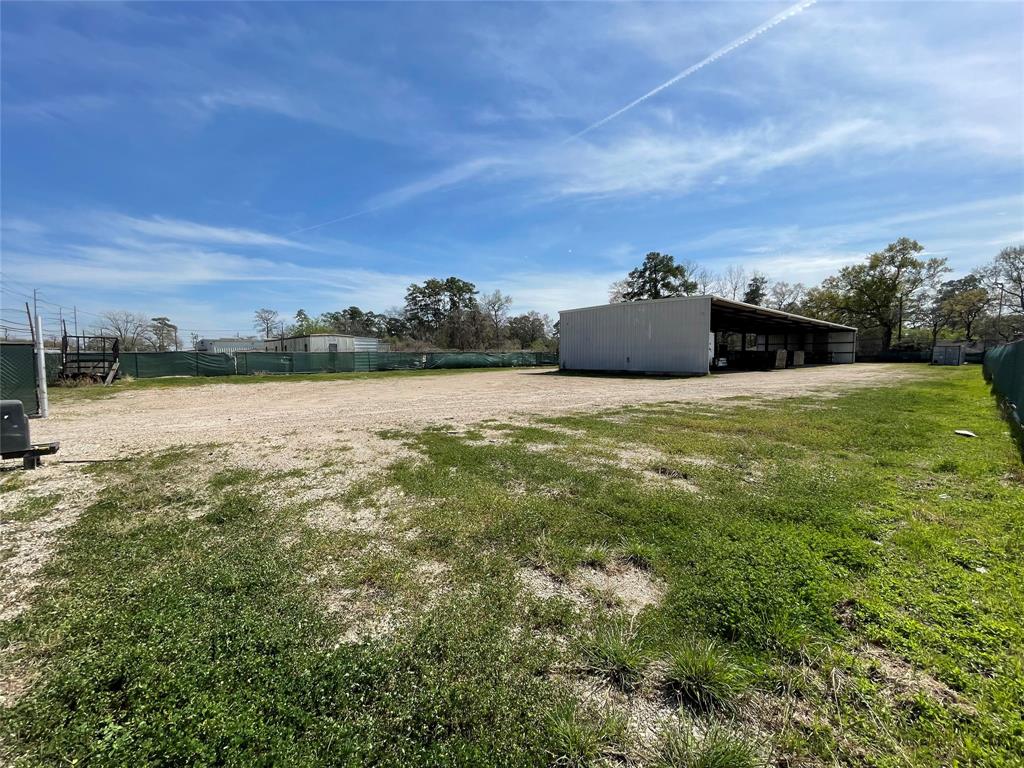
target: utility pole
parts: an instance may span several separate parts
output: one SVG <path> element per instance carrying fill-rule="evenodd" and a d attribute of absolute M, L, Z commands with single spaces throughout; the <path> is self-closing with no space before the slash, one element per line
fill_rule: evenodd
<path fill-rule="evenodd" d="M 1001 320 L 1004 298 L 1004 284 L 1001 282 L 995 283 L 1000 290 L 1000 296 L 997 314 L 996 331 L 997 336 L 1002 337 L 1001 328 Z"/>
<path fill-rule="evenodd" d="M 79 335 L 78 327 L 77 314 L 77 306 L 73 307 L 74 318 L 74 322 L 75 336 Z"/>

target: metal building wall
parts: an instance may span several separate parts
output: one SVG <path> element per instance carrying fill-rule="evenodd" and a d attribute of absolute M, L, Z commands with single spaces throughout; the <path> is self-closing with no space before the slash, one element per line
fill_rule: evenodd
<path fill-rule="evenodd" d="M 665 299 L 651 302 L 628 302 L 560 312 L 559 337 L 560 366 L 566 370 L 597 370 L 657 373 L 708 374 L 711 300 L 706 296 Z"/>
<path fill-rule="evenodd" d="M 856 350 L 856 331 L 832 331 L 828 333 L 828 350 L 832 363 L 851 363 L 855 362 Z"/>

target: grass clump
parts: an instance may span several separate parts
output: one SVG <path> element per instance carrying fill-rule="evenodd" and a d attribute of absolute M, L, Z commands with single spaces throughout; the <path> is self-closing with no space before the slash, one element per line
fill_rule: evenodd
<path fill-rule="evenodd" d="M 552 764 L 569 768 L 583 768 L 607 759 L 620 758 L 625 753 L 628 740 L 626 717 L 615 710 L 592 710 L 573 702 L 565 702 L 554 710 L 549 717 L 549 728 L 551 740 L 549 751 Z"/>
<path fill-rule="evenodd" d="M 643 641 L 639 636 L 632 622 L 619 617 L 608 619 L 599 619 L 599 623 L 591 635 L 582 642 L 581 651 L 584 667 L 607 678 L 615 685 L 625 691 L 633 690 L 639 685 L 648 662 L 648 653 Z"/>
<path fill-rule="evenodd" d="M 744 688 L 744 675 L 742 669 L 736 665 L 727 651 L 712 640 L 694 638 L 686 641 L 676 648 L 670 657 L 665 678 L 666 688 L 680 703 L 700 712 L 731 709 L 737 696 Z"/>
<path fill-rule="evenodd" d="M 625 540 L 620 547 L 620 556 L 623 561 L 636 567 L 646 570 L 650 570 L 653 566 L 654 561 L 657 555 L 657 548 L 652 544 L 634 540 Z"/>
<path fill-rule="evenodd" d="M 651 750 L 648 763 L 651 768 L 760 768 L 766 764 L 755 746 L 747 739 L 720 726 L 713 726 L 699 739 L 685 724 L 675 724 L 664 730 Z"/>

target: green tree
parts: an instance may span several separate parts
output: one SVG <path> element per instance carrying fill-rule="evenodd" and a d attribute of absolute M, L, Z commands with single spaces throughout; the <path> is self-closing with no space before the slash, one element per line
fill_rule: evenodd
<path fill-rule="evenodd" d="M 634 301 L 694 294 L 698 288 L 697 283 L 689 277 L 685 265 L 676 263 L 672 255 L 651 252 L 646 255 L 642 264 L 630 272 L 627 279 L 625 290 L 622 294 L 624 301 Z"/>
<path fill-rule="evenodd" d="M 426 280 L 422 285 L 414 284 L 407 289 L 404 314 L 414 338 L 429 341 L 439 346 L 463 349 L 481 345 L 486 326 L 485 320 L 476 297 L 478 292 L 474 284 L 456 277 L 449 277 L 444 280 L 433 278 Z"/>
<path fill-rule="evenodd" d="M 842 268 L 838 275 L 826 279 L 819 288 L 809 292 L 806 304 L 818 311 L 816 316 L 880 330 L 882 351 L 891 349 L 894 334 L 900 339 L 905 324 L 922 315 L 928 304 L 929 290 L 943 273 L 949 271 L 944 258 L 919 259 L 917 255 L 924 250 L 923 246 L 910 238 L 901 238 L 881 251 L 871 254 L 864 263 Z"/>
<path fill-rule="evenodd" d="M 180 345 L 180 339 L 178 335 L 178 327 L 170 321 L 167 317 L 162 316 L 160 317 L 151 318 L 150 332 L 155 350 L 159 352 L 177 350 Z"/>
<path fill-rule="evenodd" d="M 975 274 L 970 274 L 962 278 L 945 282 L 941 286 L 936 298 L 937 302 L 943 307 L 949 327 L 962 331 L 967 341 L 974 341 L 973 331 L 976 325 L 988 309 L 990 298 L 988 291 L 983 287 L 981 278 Z"/>
<path fill-rule="evenodd" d="M 520 348 L 527 349 L 535 346 L 540 342 L 544 342 L 550 338 L 552 327 L 550 318 L 535 311 L 511 317 L 508 324 L 510 336 L 517 342 Z"/>
<path fill-rule="evenodd" d="M 765 275 L 755 272 L 752 276 L 743 295 L 742 302 L 759 306 L 764 305 L 768 296 L 768 279 Z"/>

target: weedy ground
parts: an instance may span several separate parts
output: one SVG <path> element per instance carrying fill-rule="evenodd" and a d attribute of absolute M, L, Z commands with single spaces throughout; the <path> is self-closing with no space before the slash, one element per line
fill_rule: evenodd
<path fill-rule="evenodd" d="M 58 538 L 27 607 L 0 625 L 7 702 L 0 712 L 5 757 L 24 764 L 427 765 L 609 765 L 745 767 L 759 765 L 1016 766 L 1024 754 L 1024 473 L 1018 454 L 976 369 L 920 369 L 917 378 L 892 386 L 821 397 L 698 407 L 671 403 L 533 421 L 380 435 L 406 444 L 411 457 L 341 487 L 330 503 L 352 511 L 356 525 L 313 526 L 320 500 L 302 499 L 302 471 L 283 476 L 227 467 L 194 481 L 216 447 L 193 447 L 81 470 L 101 489 Z M 14 524 L 42 516 L 58 499 L 41 492 L 3 512 Z M 34 482 L 12 472 L 0 488 Z"/>

